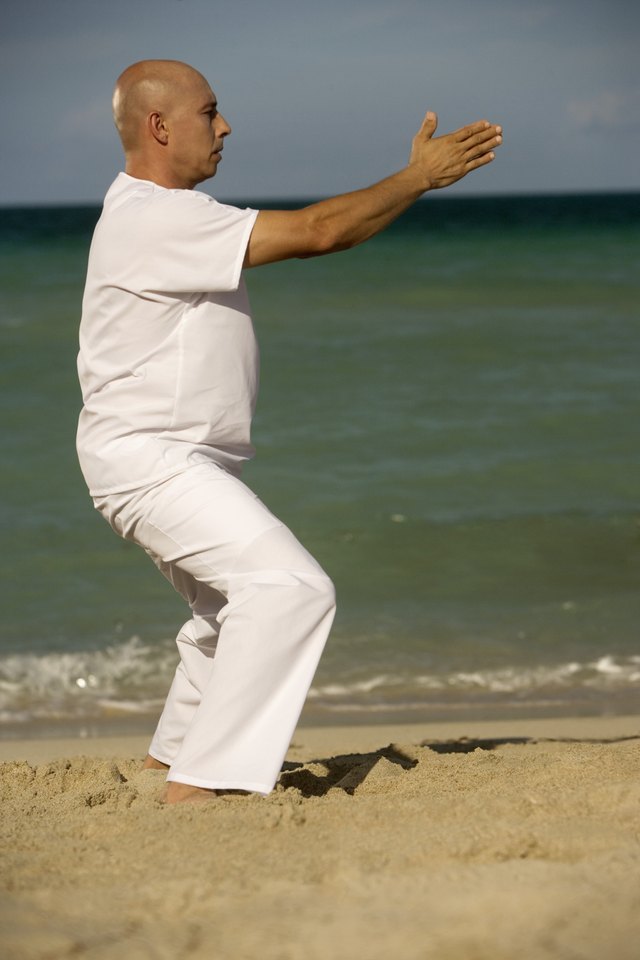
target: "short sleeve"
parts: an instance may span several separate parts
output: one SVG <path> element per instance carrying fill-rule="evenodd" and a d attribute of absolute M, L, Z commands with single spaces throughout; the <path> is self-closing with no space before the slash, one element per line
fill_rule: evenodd
<path fill-rule="evenodd" d="M 113 226 L 119 221 L 121 268 L 127 276 L 127 287 L 142 295 L 185 293 L 229 292 L 238 288 L 247 245 L 258 211 L 226 205 L 199 191 L 162 189 L 130 200 L 114 219 Z"/>

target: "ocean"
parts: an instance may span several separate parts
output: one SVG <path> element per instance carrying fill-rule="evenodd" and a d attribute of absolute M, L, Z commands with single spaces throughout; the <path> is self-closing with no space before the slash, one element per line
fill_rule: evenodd
<path fill-rule="evenodd" d="M 637 385 L 640 356 L 640 193 L 622 194 L 472 198 L 433 196 L 418 204 L 384 234 L 346 254 L 260 268 L 246 275 L 262 354 L 262 388 L 253 434 L 258 456 L 245 470 L 245 480 L 294 531 L 336 581 L 339 605 L 335 627 L 305 708 L 306 723 L 640 712 L 640 392 Z M 0 737 L 58 734 L 82 735 L 152 729 L 177 660 L 173 638 L 189 612 L 140 549 L 119 540 L 93 510 L 76 462 L 74 440 L 80 400 L 75 368 L 80 303 L 90 238 L 98 207 L 0 208 L 0 321 L 2 380 L 1 512 Z"/>

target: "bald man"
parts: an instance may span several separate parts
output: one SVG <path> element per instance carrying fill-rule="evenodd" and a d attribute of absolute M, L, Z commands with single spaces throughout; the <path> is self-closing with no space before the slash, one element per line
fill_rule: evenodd
<path fill-rule="evenodd" d="M 330 579 L 299 542 L 239 479 L 243 462 L 254 455 L 249 436 L 258 383 L 258 355 L 242 270 L 289 258 L 317 256 L 349 248 L 380 232 L 428 190 L 445 187 L 493 160 L 502 129 L 483 120 L 436 138 L 436 115 L 429 111 L 412 144 L 408 166 L 377 184 L 292 211 L 257 211 L 220 204 L 194 187 L 216 174 L 230 128 L 205 77 L 183 62 L 155 60 L 133 64 L 119 77 L 112 102 L 127 165 L 108 191 L 91 247 L 83 305 L 78 366 L 84 401 L 77 437 L 79 459 L 95 506 L 120 536 L 138 543 L 189 604 L 192 616 L 178 634 L 179 663 L 144 766 L 167 770 L 166 802 L 199 802 L 229 791 L 269 793 L 273 788 L 331 626 L 336 602 Z"/>

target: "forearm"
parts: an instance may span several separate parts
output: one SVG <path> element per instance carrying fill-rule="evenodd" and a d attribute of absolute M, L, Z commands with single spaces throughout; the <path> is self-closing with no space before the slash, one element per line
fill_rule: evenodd
<path fill-rule="evenodd" d="M 366 188 L 320 201 L 305 208 L 300 212 L 306 214 L 310 236 L 314 238 L 312 251 L 304 255 L 310 256 L 347 249 L 365 241 L 383 230 L 425 193 L 429 186 L 421 172 L 414 166 L 410 166 Z"/>

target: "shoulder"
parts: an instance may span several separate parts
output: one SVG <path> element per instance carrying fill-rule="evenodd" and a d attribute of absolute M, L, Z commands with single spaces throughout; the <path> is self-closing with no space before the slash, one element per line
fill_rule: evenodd
<path fill-rule="evenodd" d="M 123 173 L 114 182 L 105 199 L 105 214 L 122 224 L 127 220 L 132 228 L 155 231 L 167 228 L 178 231 L 182 228 L 193 229 L 222 228 L 255 216 L 255 211 L 219 202 L 211 196 L 201 191 L 184 189 L 170 189 L 146 180 L 139 180 Z"/>

